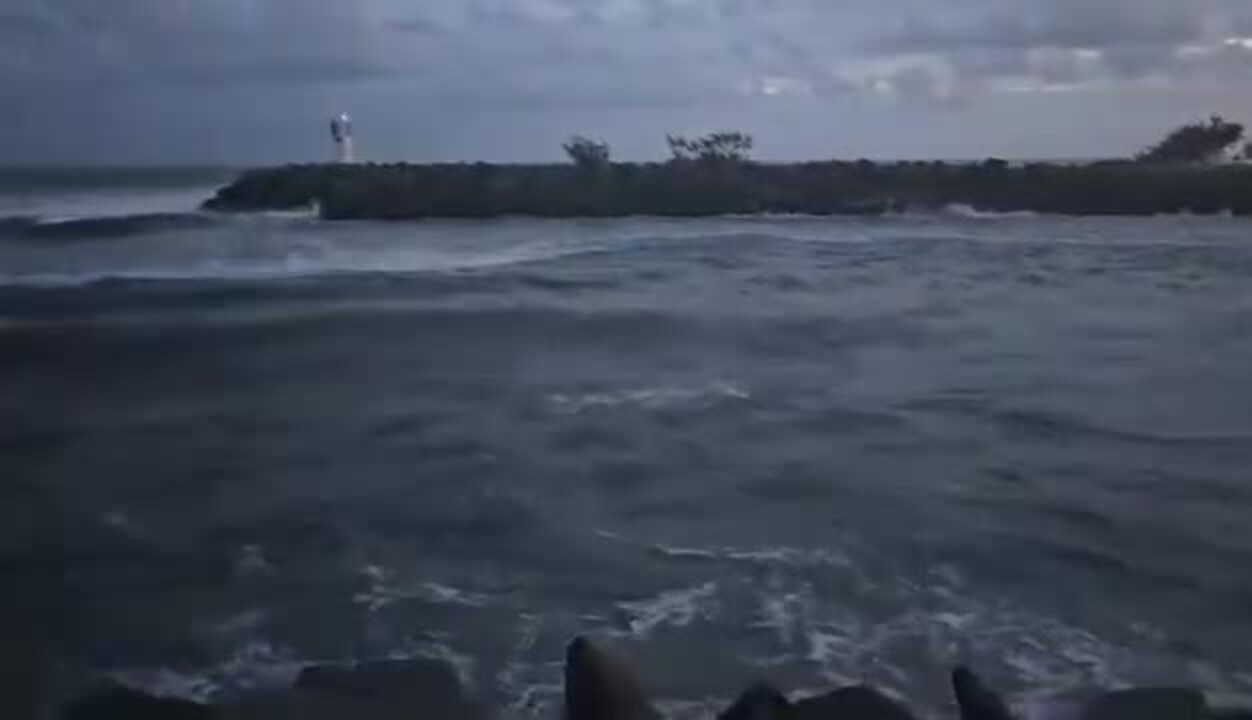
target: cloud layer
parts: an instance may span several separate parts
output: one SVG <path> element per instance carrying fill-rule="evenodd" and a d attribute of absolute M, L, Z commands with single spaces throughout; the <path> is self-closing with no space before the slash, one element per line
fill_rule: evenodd
<path fill-rule="evenodd" d="M 421 4 L 390 0 L 107 0 L 0 0 L 0 95 L 15 111 L 0 161 L 260 162 L 321 157 L 325 152 L 324 117 L 345 108 L 357 116 L 363 151 L 377 158 L 538 160 L 557 156 L 560 138 L 575 130 L 607 138 L 622 156 L 660 156 L 664 132 L 738 127 L 756 133 L 762 154 L 775 157 L 1013 155 L 1018 157 L 1122 153 L 1135 148 L 1171 124 L 1217 110 L 1252 120 L 1252 4 L 1239 0 L 431 0 Z"/>

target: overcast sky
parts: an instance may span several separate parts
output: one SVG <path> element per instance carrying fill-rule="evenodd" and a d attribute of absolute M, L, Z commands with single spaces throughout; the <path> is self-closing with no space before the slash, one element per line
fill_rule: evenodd
<path fill-rule="evenodd" d="M 660 158 L 666 131 L 745 130 L 756 136 L 759 157 L 775 159 L 843 157 L 1087 157 L 1132 152 L 1176 123 L 1216 112 L 1252 122 L 1252 0 L 338 0 L 0 0 L 0 100 L 8 113 L 0 162 L 264 162 L 329 158 L 328 117 L 343 110 L 355 116 L 360 155 L 377 160 L 545 160 L 559 157 L 561 140 L 574 131 L 609 141 L 618 158 Z"/>

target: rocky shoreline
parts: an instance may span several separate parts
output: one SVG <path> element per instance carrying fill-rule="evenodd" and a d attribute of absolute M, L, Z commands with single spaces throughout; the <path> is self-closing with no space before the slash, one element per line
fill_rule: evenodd
<path fill-rule="evenodd" d="M 924 162 L 874 163 L 867 161 L 770 164 L 738 160 L 697 159 L 645 164 L 615 163 L 595 166 L 561 165 L 432 164 L 293 165 L 247 171 L 203 204 L 207 210 L 230 212 L 281 210 L 316 207 L 325 220 L 400 220 L 430 218 L 552 217 L 618 217 L 640 215 L 687 217 L 745 214 L 878 215 L 895 212 L 936 210 L 959 204 L 990 212 L 1033 212 L 1067 215 L 1252 214 L 1252 165 L 1159 165 L 1122 161 L 1075 165 L 1038 163 L 1015 165 L 996 159 L 967 164 Z"/>
<path fill-rule="evenodd" d="M 314 667 L 306 669 L 290 689 L 219 705 L 208 705 L 152 696 L 120 686 L 106 687 L 64 707 L 63 720 L 433 720 L 487 720 L 492 714 L 468 696 L 451 667 L 435 660 L 375 662 L 351 667 Z M 576 638 L 568 647 L 565 664 L 563 720 L 658 720 L 662 718 L 633 667 L 604 647 L 585 638 Z M 719 715 L 717 720 L 915 720 L 914 709 L 868 686 L 845 687 L 818 696 L 793 700 L 770 683 L 753 684 Z M 1212 709 L 1199 691 L 1182 688 L 1150 688 L 1104 693 L 1050 709 L 1046 716 L 1052 720 L 1252 720 L 1252 711 Z M 1005 701 L 970 670 L 958 667 L 951 676 L 954 703 L 950 714 L 965 720 L 1012 720 L 1017 717 Z"/>

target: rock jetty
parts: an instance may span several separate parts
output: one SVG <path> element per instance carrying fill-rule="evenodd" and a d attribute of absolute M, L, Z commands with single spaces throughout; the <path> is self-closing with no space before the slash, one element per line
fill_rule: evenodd
<path fill-rule="evenodd" d="M 1121 161 L 1074 165 L 1039 163 L 1015 164 L 993 159 L 977 163 L 840 161 L 775 164 L 736 160 L 695 159 L 656 163 L 609 163 L 593 166 L 572 165 L 426 164 L 293 165 L 247 171 L 205 203 L 207 209 L 221 211 L 263 211 L 317 207 L 322 217 L 335 220 L 400 220 L 434 218 L 671 216 L 684 217 L 748 214 L 871 215 L 908 211 L 931 211 L 959 204 L 988 212 L 1033 212 L 1069 215 L 1252 214 L 1252 165 L 1161 165 Z"/>

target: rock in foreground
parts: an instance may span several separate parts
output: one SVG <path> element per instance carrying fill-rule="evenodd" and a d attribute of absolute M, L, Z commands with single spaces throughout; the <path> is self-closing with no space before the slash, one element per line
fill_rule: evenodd
<path fill-rule="evenodd" d="M 156 697 L 123 687 L 109 687 L 68 705 L 63 712 L 63 720 L 411 720 L 418 718 L 445 720 L 482 720 L 486 715 L 480 706 L 467 697 L 453 669 L 439 661 L 417 660 L 365 664 L 351 667 L 313 667 L 305 670 L 291 688 L 218 705 L 209 705 Z"/>
<path fill-rule="evenodd" d="M 452 669 L 441 662 L 421 660 L 364 664 L 351 667 L 315 667 L 305 670 L 291 689 L 226 704 L 209 705 L 159 698 L 123 687 L 109 687 L 65 706 L 63 720 L 485 720 L 489 713 L 467 696 Z M 599 644 L 579 637 L 568 648 L 565 669 L 565 705 L 562 720 L 661 720 L 661 716 L 634 668 Z M 793 700 L 768 682 L 751 685 L 717 720 L 915 720 L 914 710 L 867 685 L 842 688 L 823 695 Z M 1107 693 L 1061 713 L 1048 713 L 1049 720 L 1252 720 L 1252 713 L 1210 709 L 1201 693 L 1187 689 L 1156 688 Z M 959 667 L 952 676 L 956 710 L 962 720 L 1013 720 L 1014 715 L 1002 698 L 970 671 Z"/>

